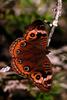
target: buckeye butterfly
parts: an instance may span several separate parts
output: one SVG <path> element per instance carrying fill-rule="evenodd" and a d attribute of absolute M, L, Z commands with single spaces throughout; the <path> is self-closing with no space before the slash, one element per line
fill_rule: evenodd
<path fill-rule="evenodd" d="M 37 87 L 43 91 L 49 91 L 51 87 L 52 79 L 52 65 L 50 61 L 46 55 L 48 52 L 47 46 L 48 38 L 49 32 L 48 34 L 48 29 L 46 27 L 45 23 L 40 20 L 37 20 L 35 21 L 27 27 L 26 34 L 25 33 L 24 37 L 19 38 L 14 41 L 11 45 L 9 50 L 12 58 L 12 60 L 11 64 L 14 71 L 20 75 L 22 75 L 31 80 L 32 80 L 32 81 Z"/>

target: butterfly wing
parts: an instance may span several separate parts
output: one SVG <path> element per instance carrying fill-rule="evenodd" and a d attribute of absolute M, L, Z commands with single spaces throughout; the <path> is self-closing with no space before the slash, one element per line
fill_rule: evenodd
<path fill-rule="evenodd" d="M 45 56 L 42 62 L 42 65 L 39 69 L 39 67 L 32 72 L 31 74 L 31 78 L 36 86 L 43 91 L 49 91 L 51 87 L 52 81 L 52 68 L 51 70 L 52 65 L 48 58 Z"/>
<path fill-rule="evenodd" d="M 36 64 L 33 62 L 31 62 L 32 54 L 30 51 L 31 49 L 31 44 L 25 40 L 21 38 L 16 39 L 11 45 L 10 48 L 10 50 L 9 50 L 12 57 L 12 63 L 11 61 L 12 68 L 15 72 L 21 75 L 28 76 L 29 76 L 30 72 L 34 69 L 35 66 L 36 68 Z"/>

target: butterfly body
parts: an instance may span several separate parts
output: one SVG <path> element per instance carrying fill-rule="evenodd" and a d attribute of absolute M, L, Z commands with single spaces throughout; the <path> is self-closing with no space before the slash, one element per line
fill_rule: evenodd
<path fill-rule="evenodd" d="M 19 74 L 24 76 L 27 77 L 27 78 L 32 80 L 35 85 L 39 87 L 42 91 L 46 91 L 50 90 L 52 81 L 52 68 L 51 70 L 52 65 L 50 61 L 46 55 L 46 51 L 49 51 L 46 49 L 48 37 L 48 33 L 44 30 L 39 29 L 35 28 L 30 30 L 29 29 L 28 27 L 27 33 L 24 36 L 24 38 L 19 38 L 17 39 L 11 44 L 10 49 L 10 53 L 12 57 L 12 66 L 13 70 Z M 35 26 L 34 24 L 33 26 Z"/>

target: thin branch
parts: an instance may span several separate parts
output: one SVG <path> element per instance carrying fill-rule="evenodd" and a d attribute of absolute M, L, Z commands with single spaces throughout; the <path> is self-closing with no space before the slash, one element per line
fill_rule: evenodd
<path fill-rule="evenodd" d="M 4 67 L 0 69 L 0 72 L 7 72 L 12 68 L 8 66 L 4 66 Z"/>
<path fill-rule="evenodd" d="M 56 27 L 58 26 L 59 18 L 61 16 L 62 10 L 62 0 L 58 0 L 57 10 L 54 21 L 52 23 L 52 28 L 50 32 L 48 41 L 47 48 L 49 46 L 52 36 Z"/>

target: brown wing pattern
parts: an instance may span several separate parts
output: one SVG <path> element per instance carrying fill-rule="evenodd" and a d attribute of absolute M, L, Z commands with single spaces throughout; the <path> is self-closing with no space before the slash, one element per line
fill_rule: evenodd
<path fill-rule="evenodd" d="M 44 30 L 39 29 L 39 30 L 36 28 L 33 29 L 26 32 L 28 33 L 24 35 L 24 40 L 23 38 L 19 38 L 14 41 L 11 45 L 9 50 L 10 52 L 10 54 L 12 58 L 12 63 L 11 61 L 12 68 L 14 71 L 20 75 L 22 75 L 29 79 L 31 79 L 34 84 L 43 91 L 49 91 L 51 87 L 52 79 L 52 68 L 51 70 L 52 65 L 50 61 L 46 55 L 46 50 L 49 51 L 46 48 L 48 39 L 48 35 L 46 31 Z"/>

